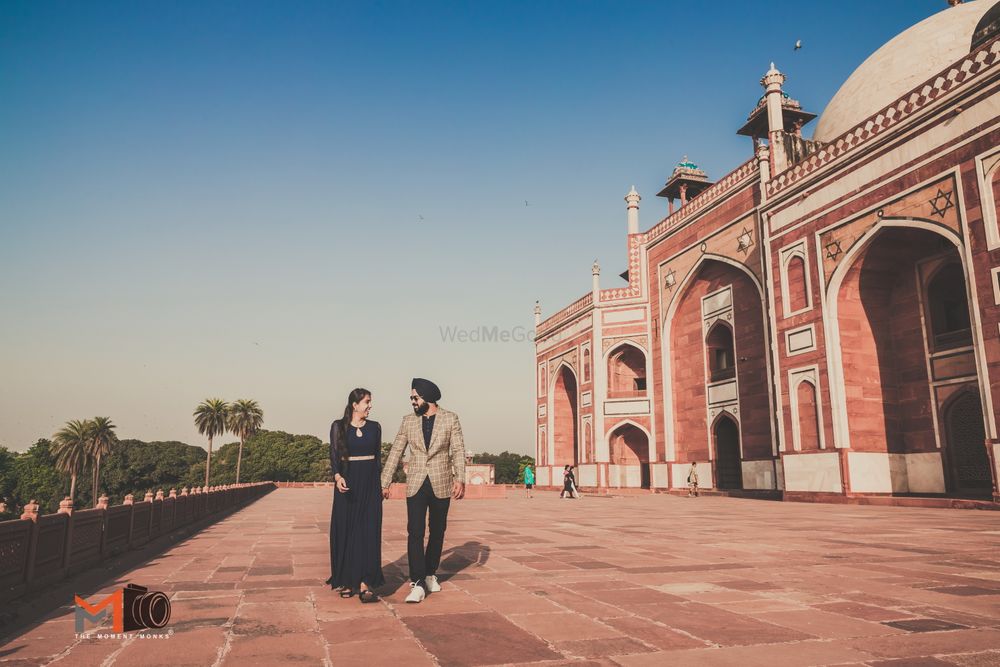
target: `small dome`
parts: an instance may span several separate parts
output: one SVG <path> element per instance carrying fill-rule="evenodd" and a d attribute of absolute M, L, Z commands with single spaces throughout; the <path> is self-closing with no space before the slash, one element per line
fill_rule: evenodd
<path fill-rule="evenodd" d="M 830 141 L 879 111 L 969 53 L 974 34 L 987 13 L 1000 4 L 991 0 L 975 0 L 945 9 L 902 32 L 880 48 L 859 66 L 837 92 L 819 119 L 813 138 L 820 141 Z"/>
<path fill-rule="evenodd" d="M 682 159 L 677 165 L 677 169 L 698 170 L 699 166 L 689 160 L 686 154 Z"/>

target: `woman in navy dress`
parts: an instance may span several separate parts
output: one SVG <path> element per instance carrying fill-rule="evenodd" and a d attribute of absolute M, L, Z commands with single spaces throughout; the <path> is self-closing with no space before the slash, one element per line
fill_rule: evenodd
<path fill-rule="evenodd" d="M 371 407 L 371 393 L 363 388 L 356 388 L 350 394 L 342 417 L 331 425 L 331 466 L 336 484 L 330 525 L 331 576 L 326 582 L 339 591 L 342 598 L 348 598 L 357 593 L 361 602 L 374 602 L 379 599 L 373 590 L 384 583 L 381 562 L 382 491 L 380 482 L 381 464 L 381 427 L 377 422 L 368 420 Z"/>

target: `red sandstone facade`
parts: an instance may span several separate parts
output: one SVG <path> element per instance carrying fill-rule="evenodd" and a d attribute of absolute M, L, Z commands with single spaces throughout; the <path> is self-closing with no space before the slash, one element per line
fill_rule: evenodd
<path fill-rule="evenodd" d="M 539 485 L 560 485 L 562 466 L 575 463 L 581 487 L 683 489 L 694 461 L 703 487 L 783 492 L 787 499 L 902 494 L 1000 498 L 996 415 L 1000 408 L 1000 215 L 1000 3 L 981 0 L 954 6 L 913 27 L 883 47 L 855 72 L 824 112 L 812 141 L 803 139 L 799 128 L 813 118 L 782 92 L 784 77 L 773 66 L 761 82 L 767 93 L 740 132 L 753 137 L 755 156 L 712 185 L 692 163 L 682 162 L 661 194 L 670 198 L 672 214 L 643 233 L 638 226 L 638 193 L 628 193 L 628 286 L 602 290 L 596 264 L 591 292 L 543 321 L 536 306 L 536 442 Z M 920 54 L 929 31 L 954 36 L 952 53 Z M 931 61 L 942 66 L 927 72 L 906 71 Z M 878 95 L 895 86 L 892 96 L 874 108 Z"/>

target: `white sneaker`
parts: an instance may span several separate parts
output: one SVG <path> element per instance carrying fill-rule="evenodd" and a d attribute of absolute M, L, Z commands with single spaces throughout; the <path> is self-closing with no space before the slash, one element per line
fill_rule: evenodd
<path fill-rule="evenodd" d="M 425 584 L 428 593 L 436 593 L 441 591 L 441 587 L 436 575 L 430 575 L 425 578 Z"/>
<path fill-rule="evenodd" d="M 423 587 L 415 582 L 410 582 L 411 591 L 410 592 L 405 599 L 405 603 L 420 603 L 426 597 L 426 593 Z"/>

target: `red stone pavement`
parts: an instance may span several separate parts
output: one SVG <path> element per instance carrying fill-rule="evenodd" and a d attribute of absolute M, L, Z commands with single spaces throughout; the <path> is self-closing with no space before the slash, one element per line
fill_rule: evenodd
<path fill-rule="evenodd" d="M 1000 665 L 1000 512 L 786 503 L 719 497 L 685 498 L 660 495 L 562 500 L 546 491 L 529 500 L 518 491 L 505 500 L 460 501 L 452 504 L 441 574 L 444 589 L 418 605 L 405 605 L 405 503 L 387 501 L 384 524 L 385 602 L 366 605 L 339 598 L 321 583 L 328 575 L 329 489 L 280 489 L 90 592 L 91 602 L 131 581 L 170 594 L 172 604 L 169 639 L 76 639 L 71 602 L 0 647 L 0 667 L 15 665 L 170 665 L 261 665 L 282 664 L 407 667 L 425 665 L 775 665 Z"/>

